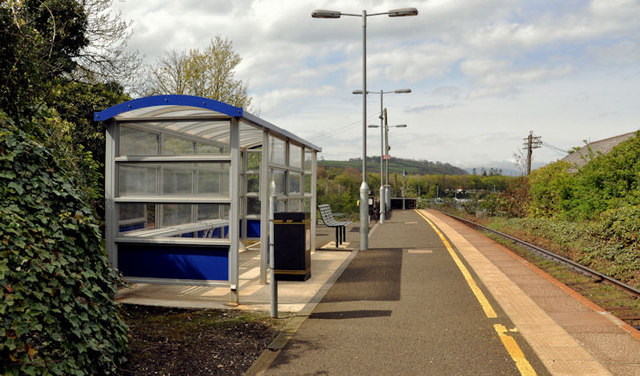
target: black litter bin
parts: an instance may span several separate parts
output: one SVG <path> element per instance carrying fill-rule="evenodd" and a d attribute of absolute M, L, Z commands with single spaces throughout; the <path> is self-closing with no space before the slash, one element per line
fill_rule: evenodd
<path fill-rule="evenodd" d="M 311 277 L 310 262 L 310 222 L 310 213 L 290 212 L 274 213 L 274 260 L 275 266 L 274 271 L 276 280 L 281 281 L 305 281 Z"/>

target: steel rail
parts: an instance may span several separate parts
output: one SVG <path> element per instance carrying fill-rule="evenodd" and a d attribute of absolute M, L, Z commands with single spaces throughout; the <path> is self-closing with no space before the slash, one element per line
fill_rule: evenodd
<path fill-rule="evenodd" d="M 489 228 L 474 222 L 442 211 L 437 211 L 466 224 L 495 234 L 504 238 L 508 239 L 517 244 L 523 245 L 552 259 L 566 264 L 573 269 L 596 280 L 597 282 L 604 280 L 611 284 L 632 294 L 640 297 L 640 290 L 606 275 L 596 271 L 559 255 L 517 238 Z"/>

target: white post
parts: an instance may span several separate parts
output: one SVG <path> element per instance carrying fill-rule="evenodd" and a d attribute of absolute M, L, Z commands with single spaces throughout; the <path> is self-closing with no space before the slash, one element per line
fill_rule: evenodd
<path fill-rule="evenodd" d="M 269 251 L 268 244 L 269 232 L 269 199 L 270 195 L 269 190 L 269 170 L 268 166 L 269 150 L 269 135 L 267 131 L 263 131 L 263 135 L 262 156 L 260 170 L 260 201 L 261 205 L 260 218 L 260 284 L 267 284 L 268 259 Z"/>
<path fill-rule="evenodd" d="M 384 173 L 384 164 L 383 160 L 384 154 L 384 122 L 383 101 L 383 97 L 384 91 L 380 89 L 380 119 L 381 139 L 380 174 L 380 201 L 379 208 L 380 218 L 379 223 L 384 225 L 385 221 L 385 192 L 383 175 Z"/>
<path fill-rule="evenodd" d="M 112 267 L 117 270 L 118 266 L 117 244 L 115 242 L 118 230 L 118 212 L 114 201 L 117 187 L 117 180 L 115 164 L 115 158 L 117 154 L 117 127 L 115 121 L 111 121 L 107 127 L 105 137 L 106 146 L 105 155 L 105 225 L 106 249 L 109 261 Z"/>
<path fill-rule="evenodd" d="M 230 242 L 229 257 L 229 278 L 231 294 L 231 304 L 239 304 L 239 266 L 238 262 L 239 252 L 239 206 L 240 202 L 239 191 L 240 160 L 239 139 L 239 120 L 233 117 L 230 121 L 230 151 L 231 155 L 230 182 L 230 194 L 231 204 L 229 214 L 229 238 Z"/>
<path fill-rule="evenodd" d="M 369 219 L 368 208 L 368 197 L 369 187 L 366 181 L 366 149 L 367 143 L 366 134 L 367 126 L 366 122 L 367 114 L 366 101 L 367 97 L 366 74 L 366 20 L 367 14 L 366 10 L 362 10 L 363 50 L 363 103 L 363 131 L 362 166 L 362 183 L 360 189 L 360 250 L 368 250 L 368 244 Z"/>
<path fill-rule="evenodd" d="M 312 165 L 311 188 L 310 217 L 311 222 L 310 225 L 310 245 L 311 251 L 316 251 L 316 240 L 317 212 L 317 171 L 317 153 L 314 149 L 311 154 L 312 156 Z"/>
<path fill-rule="evenodd" d="M 274 220 L 275 208 L 277 204 L 275 193 L 275 182 L 272 180 L 271 184 L 269 204 L 269 263 L 270 271 L 269 275 L 270 279 L 270 292 L 271 296 L 270 311 L 271 318 L 278 318 L 278 299 L 277 282 L 275 276 L 275 267 L 274 244 Z"/>

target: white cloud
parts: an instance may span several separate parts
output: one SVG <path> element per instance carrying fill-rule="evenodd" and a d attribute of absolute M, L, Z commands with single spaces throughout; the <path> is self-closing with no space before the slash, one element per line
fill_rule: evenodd
<path fill-rule="evenodd" d="M 394 152 L 408 158 L 465 162 L 508 160 L 531 129 L 553 144 L 564 147 L 576 146 L 584 138 L 600 139 L 639 128 L 640 109 L 637 105 L 637 88 L 640 84 L 640 17 L 640 0 L 559 1 L 555 0 L 418 0 L 404 5 L 391 0 L 337 0 L 301 1 L 291 0 L 185 1 L 151 0 L 142 1 L 113 2 L 134 24 L 130 46 L 145 54 L 149 62 L 169 49 L 202 48 L 217 34 L 230 38 L 243 60 L 237 71 L 238 77 L 246 81 L 260 116 L 323 147 L 325 159 L 360 157 L 361 119 L 361 98 L 350 93 L 362 85 L 362 47 L 361 20 L 355 17 L 327 20 L 310 18 L 313 9 L 331 9 L 355 13 L 384 11 L 402 6 L 415 6 L 420 11 L 418 17 L 394 18 L 380 16 L 367 19 L 368 90 L 411 88 L 413 94 L 383 97 L 393 123 L 409 123 L 409 128 L 392 131 Z M 368 101 L 370 121 L 376 121 L 379 110 L 378 96 L 371 96 Z M 554 160 L 558 155 L 539 149 L 536 160 Z M 369 149 L 373 155 L 379 150 L 379 139 L 372 133 Z"/>

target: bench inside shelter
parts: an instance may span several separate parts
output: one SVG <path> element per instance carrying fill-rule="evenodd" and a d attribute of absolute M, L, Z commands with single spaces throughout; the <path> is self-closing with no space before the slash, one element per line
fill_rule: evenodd
<path fill-rule="evenodd" d="M 335 244 L 337 248 L 346 238 L 346 226 L 352 223 L 351 221 L 340 221 L 336 220 L 329 204 L 322 204 L 317 206 L 321 214 L 322 221 L 326 226 L 330 227 L 335 228 L 336 236 L 336 240 Z"/>

